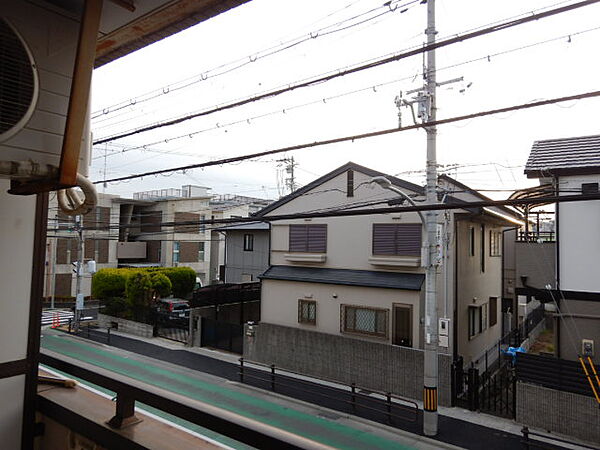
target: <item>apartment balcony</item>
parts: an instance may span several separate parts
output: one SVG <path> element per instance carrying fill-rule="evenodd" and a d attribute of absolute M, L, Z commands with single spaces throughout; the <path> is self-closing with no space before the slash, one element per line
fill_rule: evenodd
<path fill-rule="evenodd" d="M 40 384 L 38 388 L 37 401 L 38 420 L 36 449 L 114 449 L 118 448 L 137 449 L 147 448 L 158 449 L 172 449 L 223 448 L 219 444 L 206 437 L 190 432 L 159 418 L 158 414 L 165 413 L 192 423 L 244 444 L 259 448 L 314 448 L 320 446 L 315 442 L 237 414 L 133 379 L 47 350 L 42 350 L 40 357 L 41 364 L 97 386 L 97 391 L 78 386 L 68 387 L 52 384 Z M 136 402 L 149 406 L 158 411 L 156 416 L 143 413 L 135 409 Z M 40 375 L 48 375 L 41 368 Z"/>

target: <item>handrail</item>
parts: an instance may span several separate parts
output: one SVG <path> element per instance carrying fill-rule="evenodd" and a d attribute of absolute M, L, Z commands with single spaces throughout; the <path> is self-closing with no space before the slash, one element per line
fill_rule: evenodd
<path fill-rule="evenodd" d="M 379 391 L 364 387 L 358 386 L 353 382 L 347 392 L 352 396 L 350 401 L 314 391 L 311 392 L 322 397 L 339 401 L 343 403 L 350 403 L 354 409 L 358 406 L 385 414 L 390 421 L 392 416 L 412 422 L 417 421 L 419 407 L 416 402 L 388 392 Z M 314 377 L 304 374 L 285 369 L 279 369 L 285 372 L 284 374 L 275 372 L 276 366 L 247 360 L 239 357 L 240 365 L 239 373 L 241 383 L 247 377 L 271 383 L 271 390 L 275 391 L 275 382 L 276 376 L 286 376 L 286 373 L 312 378 L 321 381 L 329 382 L 337 384 L 341 386 L 346 386 L 338 381 L 325 378 Z M 269 369 L 268 377 L 261 377 L 244 372 L 247 369 L 259 371 L 257 367 L 244 366 L 244 364 L 249 364 Z M 358 404 L 356 400 L 357 395 L 374 403 L 386 406 L 386 411 L 371 407 L 364 404 Z M 391 413 L 391 407 L 399 408 L 408 412 L 414 413 L 414 418 Z M 365 394 L 356 392 L 357 389 L 361 390 L 365 390 L 385 397 L 385 400 L 369 396 Z M 309 386 L 315 383 L 295 378 L 294 381 Z M 279 381 L 279 385 L 294 389 L 301 389 L 290 384 Z M 338 390 L 341 388 L 319 384 L 319 387 L 334 390 Z M 392 398 L 408 404 L 408 405 L 396 402 L 392 402 Z"/>
<path fill-rule="evenodd" d="M 524 444 L 524 448 L 528 450 L 530 447 L 547 448 L 542 445 L 542 441 L 537 441 L 532 439 L 531 436 L 538 437 L 565 444 L 575 445 L 582 448 L 594 450 L 600 450 L 600 447 L 591 446 L 572 441 L 567 440 L 552 436 L 542 434 L 531 431 L 526 425 L 520 430 L 524 437 L 520 442 Z"/>
<path fill-rule="evenodd" d="M 108 370 L 46 349 L 41 349 L 39 359 L 41 363 L 110 390 L 117 393 L 116 414 L 109 422 L 113 428 L 120 428 L 121 424 L 133 416 L 133 404 L 138 401 L 172 415 L 209 429 L 243 443 L 261 448 L 308 449 L 316 448 L 329 449 L 332 448 L 312 440 L 238 414 L 219 408 L 207 403 L 189 398 Z M 123 415 L 122 411 L 129 411 L 129 415 Z"/>

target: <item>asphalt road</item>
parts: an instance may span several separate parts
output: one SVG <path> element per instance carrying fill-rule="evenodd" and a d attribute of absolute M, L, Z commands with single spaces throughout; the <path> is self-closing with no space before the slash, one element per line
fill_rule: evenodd
<path fill-rule="evenodd" d="M 418 435 L 422 435 L 422 411 L 418 411 L 415 422 L 394 417 L 390 423 L 385 409 L 374 410 L 360 406 L 353 408 L 350 393 L 344 390 L 333 388 L 288 377 L 278 376 L 275 391 L 280 394 L 341 412 L 354 415 L 400 429 Z M 143 341 L 112 334 L 109 345 L 141 355 L 233 381 L 240 381 L 239 366 L 231 363 L 181 349 L 173 349 Z M 439 415 L 439 434 L 434 438 L 439 441 L 465 448 L 479 450 L 522 449 L 521 436 L 446 416 Z M 267 379 L 261 381 L 249 376 L 244 377 L 244 383 L 270 391 L 271 387 L 269 375 L 260 371 L 260 376 Z M 97 330 L 92 332 L 88 338 L 83 331 L 83 337 L 100 343 L 107 343 L 107 334 Z M 395 407 L 391 413 L 413 419 L 413 414 Z M 358 403 L 371 407 L 377 406 L 367 399 L 361 399 Z M 544 448 L 553 449 L 563 448 L 544 443 Z"/>

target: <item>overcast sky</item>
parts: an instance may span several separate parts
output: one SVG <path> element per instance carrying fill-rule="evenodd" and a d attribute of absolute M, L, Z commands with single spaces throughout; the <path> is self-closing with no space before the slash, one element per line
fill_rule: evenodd
<path fill-rule="evenodd" d="M 96 70 L 93 85 L 93 132 L 96 139 L 211 107 L 423 44 L 427 5 L 408 0 L 383 7 L 380 0 L 254 0 L 244 5 Z M 89 175 L 96 180 L 196 163 L 303 143 L 398 126 L 398 112 L 393 99 L 401 92 L 422 86 L 422 55 L 230 110 L 96 146 Z M 438 83 L 463 76 L 465 81 L 438 88 L 438 119 L 531 101 L 597 90 L 600 70 L 597 58 L 600 6 L 595 5 L 437 50 Z M 599 134 L 598 99 L 591 99 L 440 126 L 438 130 L 438 162 L 442 171 L 477 189 L 499 189 L 498 193 L 485 192 L 495 198 L 506 198 L 509 190 L 537 184 L 523 176 L 523 169 L 533 140 Z M 426 141 L 423 129 L 369 139 L 297 151 L 286 155 L 297 159 L 297 181 L 302 186 L 349 160 L 423 185 Z M 215 193 L 239 194 L 273 199 L 278 197 L 278 160 L 283 154 L 237 164 L 112 184 L 98 190 L 130 197 L 133 192 L 195 184 L 211 187 Z M 437 27 L 439 39 L 536 10 L 575 2 L 551 0 L 437 0 Z M 413 124 L 409 109 L 402 109 L 402 125 Z"/>

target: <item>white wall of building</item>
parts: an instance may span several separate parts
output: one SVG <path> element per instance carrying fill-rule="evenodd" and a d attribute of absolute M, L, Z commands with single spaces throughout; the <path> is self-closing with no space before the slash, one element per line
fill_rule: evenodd
<path fill-rule="evenodd" d="M 419 336 L 420 330 L 418 317 L 420 292 L 395 289 L 387 289 L 315 283 L 294 282 L 275 280 L 263 280 L 261 304 L 261 321 L 286 326 L 302 328 L 330 334 L 345 334 L 340 331 L 341 315 L 341 305 L 358 305 L 367 307 L 388 309 L 388 339 L 373 338 L 363 335 L 350 335 L 362 339 L 391 343 L 392 337 L 392 304 L 410 305 L 417 314 L 413 314 L 413 347 L 419 348 L 420 340 Z M 316 325 L 298 323 L 298 302 L 302 299 L 317 301 Z"/>
<path fill-rule="evenodd" d="M 6 192 L 10 186 L 10 181 L 0 178 L 0 268 L 0 287 L 0 343 L 0 364 L 26 358 L 28 337 L 33 254 L 35 215 L 35 196 L 18 196 L 10 195 Z M 0 396 L 3 406 L 0 410 L 0 440 L 3 448 L 20 448 L 20 433 L 23 411 L 23 398 L 25 375 L 0 379 Z"/>
<path fill-rule="evenodd" d="M 600 201 L 565 202 L 559 205 L 558 238 L 560 266 L 559 270 L 560 288 L 564 290 L 595 292 L 600 292 L 600 271 L 599 267 L 600 243 Z M 561 195 L 572 195 L 581 189 L 582 183 L 600 183 L 600 175 L 580 175 L 578 176 L 560 177 L 558 181 Z"/>

